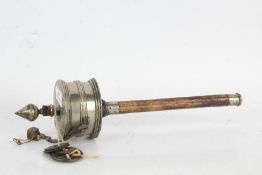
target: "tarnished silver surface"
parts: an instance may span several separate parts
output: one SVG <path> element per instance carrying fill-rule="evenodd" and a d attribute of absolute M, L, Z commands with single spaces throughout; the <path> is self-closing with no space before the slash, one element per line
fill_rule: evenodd
<path fill-rule="evenodd" d="M 99 89 L 95 79 L 92 79 L 87 82 L 74 81 L 72 82 L 66 82 L 62 80 L 58 80 L 56 83 L 54 93 L 55 117 L 55 124 L 59 132 L 64 139 L 67 139 L 73 136 L 88 136 L 92 138 L 97 137 L 99 133 L 101 128 L 102 112 L 102 101 L 100 95 Z"/>
<path fill-rule="evenodd" d="M 144 112 L 181 109 L 211 107 L 234 106 L 240 106 L 242 101 L 241 95 L 237 93 L 233 94 L 208 95 L 202 96 L 183 97 L 145 100 L 117 101 L 107 102 L 101 98 L 97 83 L 95 79 L 90 79 L 89 81 L 85 82 L 78 81 L 66 82 L 62 80 L 58 80 L 55 85 L 54 94 L 53 105 L 43 105 L 41 109 L 38 109 L 35 105 L 31 104 L 28 105 L 16 112 L 16 114 L 31 121 L 35 120 L 39 114 L 46 116 L 54 116 L 55 124 L 59 140 L 63 141 L 75 136 L 89 136 L 90 138 L 94 138 L 98 136 L 101 129 L 102 117 L 114 114 L 121 114 L 139 112 Z M 49 142 L 53 141 L 51 137 L 46 136 L 42 137 Z"/>
<path fill-rule="evenodd" d="M 27 105 L 16 112 L 14 113 L 17 115 L 26 119 L 30 121 L 33 121 L 37 119 L 40 113 L 41 114 L 44 116 L 53 116 L 54 114 L 54 106 L 52 105 L 43 105 L 41 109 L 37 109 L 39 108 L 35 105 L 33 104 L 29 104 Z"/>
<path fill-rule="evenodd" d="M 240 106 L 242 102 L 242 98 L 240 94 L 238 93 L 234 94 L 229 95 L 229 105 L 232 106 Z"/>
<path fill-rule="evenodd" d="M 106 102 L 105 109 L 106 109 L 105 113 L 106 115 L 119 114 L 119 103 L 115 101 L 116 102 Z"/>
<path fill-rule="evenodd" d="M 33 104 L 29 104 L 25 106 L 16 112 L 14 113 L 17 115 L 26 119 L 30 121 L 34 121 L 38 116 L 39 114 L 39 110 L 37 106 Z"/>

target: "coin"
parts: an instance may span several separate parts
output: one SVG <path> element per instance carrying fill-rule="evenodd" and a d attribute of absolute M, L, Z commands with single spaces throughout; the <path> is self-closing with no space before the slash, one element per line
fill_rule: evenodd
<path fill-rule="evenodd" d="M 50 153 L 58 151 L 63 149 L 64 148 L 68 147 L 69 145 L 69 143 L 65 142 L 67 143 L 61 143 L 59 146 L 58 144 L 50 146 L 50 147 L 45 148 L 44 152 L 46 153 Z"/>
<path fill-rule="evenodd" d="M 75 150 L 77 148 L 71 147 L 65 147 L 67 148 L 63 148 L 63 149 L 52 152 L 53 153 L 57 156 L 68 154 L 69 154 Z"/>
<path fill-rule="evenodd" d="M 80 149 L 73 147 L 66 147 L 68 148 L 63 148 L 62 150 L 51 152 L 50 155 L 52 159 L 60 162 L 73 162 L 78 160 L 82 158 L 83 154 L 83 153 Z"/>

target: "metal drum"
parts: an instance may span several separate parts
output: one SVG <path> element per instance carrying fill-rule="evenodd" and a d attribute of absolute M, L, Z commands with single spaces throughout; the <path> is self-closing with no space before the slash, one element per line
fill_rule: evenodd
<path fill-rule="evenodd" d="M 55 111 L 54 116 L 56 129 L 57 129 L 59 136 L 66 140 L 74 136 L 88 136 L 91 138 L 95 138 L 98 136 L 101 129 L 102 119 L 102 102 L 100 94 L 99 88 L 95 79 L 91 79 L 86 82 L 75 81 L 71 82 L 66 82 L 62 80 L 58 80 L 55 85 L 54 92 L 54 103 L 53 101 Z"/>

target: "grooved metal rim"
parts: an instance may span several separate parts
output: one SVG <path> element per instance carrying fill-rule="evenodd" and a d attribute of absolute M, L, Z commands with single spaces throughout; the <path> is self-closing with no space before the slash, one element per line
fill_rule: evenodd
<path fill-rule="evenodd" d="M 95 138 L 98 137 L 99 133 L 101 129 L 102 121 L 102 102 L 100 93 L 99 88 L 97 82 L 94 78 L 93 78 L 88 81 L 91 85 L 94 92 L 95 100 L 96 112 L 95 123 L 93 131 L 90 135 L 91 138 Z"/>
<path fill-rule="evenodd" d="M 56 83 L 55 87 L 58 86 L 63 94 L 62 94 L 64 99 L 62 100 L 62 104 L 59 105 L 61 107 L 59 108 L 64 108 L 64 109 L 68 115 L 68 117 L 63 116 L 64 114 L 60 115 L 62 116 L 54 116 L 56 117 L 55 123 L 56 121 L 57 123 L 56 119 L 57 120 L 62 120 L 62 123 L 60 122 L 59 121 L 60 125 L 57 129 L 59 129 L 62 137 L 64 138 L 67 137 L 69 130 L 72 126 L 71 127 L 72 119 L 72 112 L 70 106 L 71 100 L 69 96 L 69 92 L 70 93 L 66 82 L 63 80 L 58 80 Z M 58 104 L 59 103 L 56 103 L 56 100 L 54 96 L 54 103 L 56 107 Z M 60 118 L 58 119 L 57 117 L 58 117 Z"/>

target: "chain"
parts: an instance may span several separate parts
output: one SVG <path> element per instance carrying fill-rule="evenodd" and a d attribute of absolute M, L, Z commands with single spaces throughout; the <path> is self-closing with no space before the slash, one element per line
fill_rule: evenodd
<path fill-rule="evenodd" d="M 32 141 L 38 141 L 42 139 L 47 141 L 48 142 L 52 143 L 56 143 L 59 141 L 56 139 L 52 139 L 51 137 L 44 134 L 40 132 L 38 128 L 34 127 L 32 127 L 27 130 L 27 139 L 21 139 L 13 138 L 13 141 L 19 145 L 21 145 L 25 143 L 28 143 Z"/>

